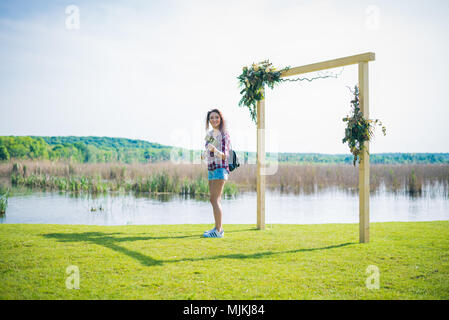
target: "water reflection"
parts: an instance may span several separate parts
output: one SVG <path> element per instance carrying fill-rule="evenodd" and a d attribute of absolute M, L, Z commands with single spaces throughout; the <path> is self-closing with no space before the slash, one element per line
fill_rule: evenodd
<path fill-rule="evenodd" d="M 137 199 L 149 199 L 156 200 L 160 202 L 170 202 L 176 199 L 192 199 L 200 201 L 209 201 L 209 195 L 196 195 L 168 193 L 159 193 L 139 192 L 135 192 L 131 191 L 127 193 L 121 192 L 98 193 L 94 193 L 90 194 L 79 192 L 55 192 L 58 194 L 67 196 L 71 198 L 80 199 L 88 199 L 95 200 L 102 199 L 110 197 L 120 198 L 124 196 L 132 196 Z M 27 192 L 21 192 L 16 190 L 15 195 L 26 195 L 35 194 L 39 192 L 27 189 Z M 224 199 L 229 199 L 239 197 L 237 196 L 223 196 Z"/>
<path fill-rule="evenodd" d="M 22 189 L 12 190 L 6 214 L 0 218 L 0 223 L 41 223 L 107 225 L 148 224 L 211 224 L 213 220 L 212 211 L 208 196 L 196 196 L 169 194 L 127 193 L 91 194 L 76 193 L 33 191 Z M 310 224 L 315 223 L 358 223 L 358 190 L 341 190 L 337 188 L 327 188 L 315 193 L 305 194 L 286 193 L 270 190 L 266 191 L 266 223 Z M 370 195 L 370 221 L 416 221 L 449 220 L 449 204 L 447 190 L 436 185 L 426 185 L 420 193 L 411 195 L 407 190 L 389 193 L 383 185 Z M 256 193 L 252 191 L 242 193 L 235 197 L 222 199 L 225 224 L 236 223 L 254 224 L 256 219 Z"/>

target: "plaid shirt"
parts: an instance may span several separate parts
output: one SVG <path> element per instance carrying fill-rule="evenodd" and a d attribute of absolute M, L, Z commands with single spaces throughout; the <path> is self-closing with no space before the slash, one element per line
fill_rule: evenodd
<path fill-rule="evenodd" d="M 225 168 L 229 173 L 229 166 L 228 159 L 230 147 L 230 138 L 228 132 L 222 133 L 220 132 L 218 136 L 214 140 L 212 143 L 207 140 L 211 137 L 213 138 L 213 129 L 207 133 L 205 140 L 206 140 L 205 149 L 206 147 L 206 155 L 208 166 L 208 171 L 212 171 L 218 168 Z M 221 155 L 217 154 L 208 151 L 207 147 L 209 143 L 213 145 L 220 151 L 226 155 L 225 159 L 222 159 Z"/>

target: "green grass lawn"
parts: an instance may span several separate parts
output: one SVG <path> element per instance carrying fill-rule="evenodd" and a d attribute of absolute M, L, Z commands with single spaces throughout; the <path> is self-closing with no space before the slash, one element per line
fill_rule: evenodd
<path fill-rule="evenodd" d="M 435 222 L 371 223 L 370 243 L 358 244 L 358 224 L 290 225 L 267 225 L 267 230 L 259 231 L 251 225 L 225 225 L 225 239 L 208 239 L 200 237 L 205 229 L 210 229 L 210 225 L 126 226 L 43 225 L 23 224 L 0 224 L 0 299 L 7 299 L 383 299 L 449 299 L 449 220 Z M 66 289 L 66 279 L 72 275 L 65 272 L 71 265 L 78 266 L 80 276 L 79 289 Z M 371 264 L 379 269 L 379 289 L 369 289 L 366 285 L 367 278 L 373 274 L 366 270 Z"/>

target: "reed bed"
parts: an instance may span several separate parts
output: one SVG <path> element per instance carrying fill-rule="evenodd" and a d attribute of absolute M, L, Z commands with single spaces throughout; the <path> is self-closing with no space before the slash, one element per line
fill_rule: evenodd
<path fill-rule="evenodd" d="M 101 192 L 121 190 L 144 192 L 174 192 L 182 194 L 208 194 L 207 167 L 203 164 L 175 164 L 171 162 L 165 162 L 146 164 L 100 163 L 89 163 L 83 164 L 75 163 L 44 161 L 11 161 L 0 164 L 0 178 L 10 178 L 12 184 L 36 187 L 48 187 L 61 190 L 83 190 L 93 192 Z M 344 164 L 293 164 L 279 163 L 275 174 L 266 176 L 267 189 L 275 190 L 288 193 L 302 193 L 309 194 L 332 188 L 336 188 L 354 192 L 358 192 L 358 167 Z M 391 192 L 404 192 L 414 195 L 420 195 L 427 185 L 438 186 L 443 189 L 444 194 L 448 197 L 449 183 L 449 164 L 370 164 L 370 187 L 372 192 L 383 190 Z M 230 174 L 229 180 L 225 185 L 224 195 L 234 195 L 240 191 L 248 190 L 255 191 L 256 187 L 257 168 L 255 164 L 244 164 Z"/>
<path fill-rule="evenodd" d="M 285 193 L 310 194 L 329 189 L 338 189 L 350 192 L 358 192 L 359 175 L 358 168 L 352 165 L 340 164 L 284 164 L 280 163 L 275 174 L 266 176 L 266 184 L 268 189 L 275 190 Z M 384 191 L 396 193 L 401 192 L 407 193 L 413 196 L 420 196 L 426 187 L 440 187 L 444 196 L 449 196 L 449 164 L 371 164 L 370 169 L 370 192 Z M 241 188 L 256 190 L 257 165 L 244 165 L 238 169 L 238 174 L 232 175 L 232 180 Z"/>
<path fill-rule="evenodd" d="M 0 215 L 4 215 L 6 213 L 7 205 L 8 207 L 8 202 L 9 190 L 4 190 L 1 186 L 0 188 Z"/>
<path fill-rule="evenodd" d="M 206 196 L 209 192 L 207 173 L 203 170 L 186 165 L 180 165 L 175 168 L 169 163 L 147 164 L 135 164 L 131 165 L 118 163 L 96 164 L 76 164 L 63 162 L 39 161 L 23 161 L 0 165 L 0 174 L 3 178 L 9 176 L 12 186 L 24 186 L 32 188 L 79 192 L 100 193 L 119 191 L 147 192 L 156 194 L 167 193 L 175 193 L 194 196 Z M 232 181 L 225 185 L 223 192 L 225 196 L 235 196 L 238 192 L 238 188 Z"/>

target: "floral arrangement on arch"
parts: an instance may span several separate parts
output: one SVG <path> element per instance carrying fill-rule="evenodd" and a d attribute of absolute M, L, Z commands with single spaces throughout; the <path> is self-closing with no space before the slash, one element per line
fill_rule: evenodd
<path fill-rule="evenodd" d="M 248 68 L 247 66 L 243 67 L 242 74 L 237 77 L 239 80 L 239 86 L 244 88 L 239 93 L 243 95 L 238 106 L 245 106 L 249 108 L 250 114 L 252 119 L 256 124 L 257 118 L 256 107 L 257 101 L 264 99 L 264 86 L 266 85 L 272 89 L 277 84 L 282 81 L 281 76 L 282 72 L 289 69 L 289 67 L 280 70 L 276 70 L 268 60 L 265 60 L 256 64 L 254 63 Z"/>
<path fill-rule="evenodd" d="M 250 68 L 246 66 L 242 68 L 242 73 L 237 77 L 239 81 L 239 85 L 242 89 L 239 93 L 243 96 L 239 102 L 239 106 L 245 106 L 249 109 L 252 120 L 257 124 L 257 111 L 256 109 L 257 101 L 264 99 L 264 86 L 266 85 L 272 89 L 281 82 L 290 81 L 294 82 L 306 80 L 310 82 L 316 79 L 322 79 L 332 77 L 337 78 L 339 74 L 336 75 L 332 74 L 319 75 L 312 78 L 301 78 L 287 79 L 281 78 L 282 73 L 290 69 L 290 67 L 286 67 L 282 69 L 278 70 L 267 60 L 257 63 L 253 63 Z"/>
<path fill-rule="evenodd" d="M 352 107 L 351 114 L 342 119 L 343 121 L 348 123 L 345 129 L 345 136 L 342 141 L 343 143 L 347 142 L 351 153 L 354 155 L 353 162 L 354 167 L 358 158 L 359 162 L 361 162 L 361 156 L 366 148 L 365 145 L 365 141 L 370 141 L 374 135 L 374 130 L 376 124 L 382 127 L 382 131 L 384 136 L 386 135 L 386 129 L 379 119 L 365 119 L 359 105 L 359 89 L 356 84 L 353 91 L 354 97 L 351 101 Z"/>

